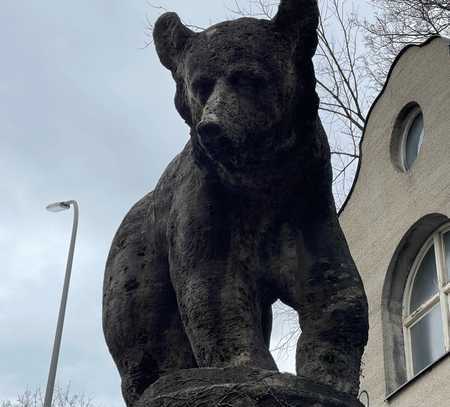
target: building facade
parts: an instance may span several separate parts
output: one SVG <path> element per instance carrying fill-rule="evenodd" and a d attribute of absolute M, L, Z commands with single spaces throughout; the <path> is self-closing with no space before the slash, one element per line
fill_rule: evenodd
<path fill-rule="evenodd" d="M 369 114 L 361 146 L 361 158 L 355 184 L 340 214 L 340 220 L 352 253 L 362 277 L 368 297 L 370 325 L 369 340 L 364 357 L 363 376 L 361 388 L 369 393 L 371 407 L 393 406 L 398 407 L 442 407 L 450 405 L 450 115 L 450 45 L 448 39 L 434 37 L 421 45 L 407 47 L 394 62 L 385 87 L 373 105 Z"/>

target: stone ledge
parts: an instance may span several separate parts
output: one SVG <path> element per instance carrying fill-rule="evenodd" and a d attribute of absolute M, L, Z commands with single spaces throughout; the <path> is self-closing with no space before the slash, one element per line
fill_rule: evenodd
<path fill-rule="evenodd" d="M 265 370 L 246 368 L 206 368 L 184 370 L 162 377 L 145 391 L 134 407 L 295 407 L 362 407 L 362 405 L 356 398 L 346 394 L 338 392 L 328 386 L 322 385 L 294 375 Z"/>

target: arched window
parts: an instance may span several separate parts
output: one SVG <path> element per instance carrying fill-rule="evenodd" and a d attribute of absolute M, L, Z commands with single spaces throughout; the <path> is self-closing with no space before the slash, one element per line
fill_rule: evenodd
<path fill-rule="evenodd" d="M 445 355 L 450 352 L 450 336 L 449 332 L 450 302 L 450 220 L 445 215 L 434 213 L 425 216 L 412 225 L 399 244 L 391 260 L 383 286 L 382 309 L 383 338 L 386 385 L 386 395 L 388 399 L 407 383 Z"/>
<path fill-rule="evenodd" d="M 415 261 L 407 282 L 403 306 L 403 322 L 405 342 L 405 348 L 408 378 L 412 378 L 441 357 L 450 350 L 449 328 L 450 260 L 450 225 L 447 224 L 433 233 L 419 253 Z"/>

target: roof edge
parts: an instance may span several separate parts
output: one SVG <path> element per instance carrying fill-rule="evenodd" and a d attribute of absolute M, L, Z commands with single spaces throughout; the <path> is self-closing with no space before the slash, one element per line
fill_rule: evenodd
<path fill-rule="evenodd" d="M 435 40 L 439 39 L 443 39 L 449 41 L 449 47 L 450 45 L 450 39 L 446 37 L 438 35 L 432 35 L 426 40 L 419 44 L 410 44 L 404 47 L 398 54 L 394 60 L 390 68 L 385 81 L 382 89 L 374 100 L 369 109 L 367 114 L 365 126 L 363 131 L 359 145 L 359 158 L 354 180 L 351 188 L 346 198 L 338 212 L 338 217 L 342 214 L 351 198 L 358 180 L 362 163 L 363 156 L 362 151 L 362 147 L 366 133 L 367 125 L 369 121 L 375 106 L 384 94 L 387 87 L 390 81 L 393 72 L 395 68 L 399 61 L 406 52 L 412 48 L 422 48 L 426 46 Z"/>

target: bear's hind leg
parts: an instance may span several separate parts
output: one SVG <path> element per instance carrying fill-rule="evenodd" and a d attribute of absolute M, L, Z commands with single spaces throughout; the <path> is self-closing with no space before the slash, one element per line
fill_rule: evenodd
<path fill-rule="evenodd" d="M 190 345 L 181 323 L 177 308 L 168 307 L 164 309 L 160 309 L 165 322 L 154 323 L 149 325 L 148 332 L 134 342 L 135 347 L 126 348 L 116 360 L 122 379 L 122 392 L 128 406 L 132 406 L 149 386 L 162 376 L 177 370 L 197 367 Z"/>
<path fill-rule="evenodd" d="M 145 199 L 132 208 L 123 222 L 114 239 L 107 263 L 104 284 L 103 311 L 103 326 L 106 342 L 122 378 L 122 389 L 127 405 L 131 407 L 146 389 L 150 385 L 162 375 L 175 370 L 196 367 L 196 363 L 188 340 L 181 322 L 174 290 L 169 279 L 168 266 L 164 251 L 157 246 L 156 237 L 143 233 L 147 226 L 143 222 L 148 203 Z"/>
<path fill-rule="evenodd" d="M 179 316 L 178 307 L 172 286 L 168 280 L 165 273 L 156 272 L 154 268 L 138 276 L 132 276 L 135 269 L 131 266 L 122 280 L 118 275 L 116 283 L 111 285 L 105 300 L 104 313 L 104 328 L 106 340 L 110 351 L 117 366 L 122 380 L 122 392 L 128 406 L 132 406 L 146 389 L 161 376 L 176 370 L 196 367 L 196 362 Z"/>

